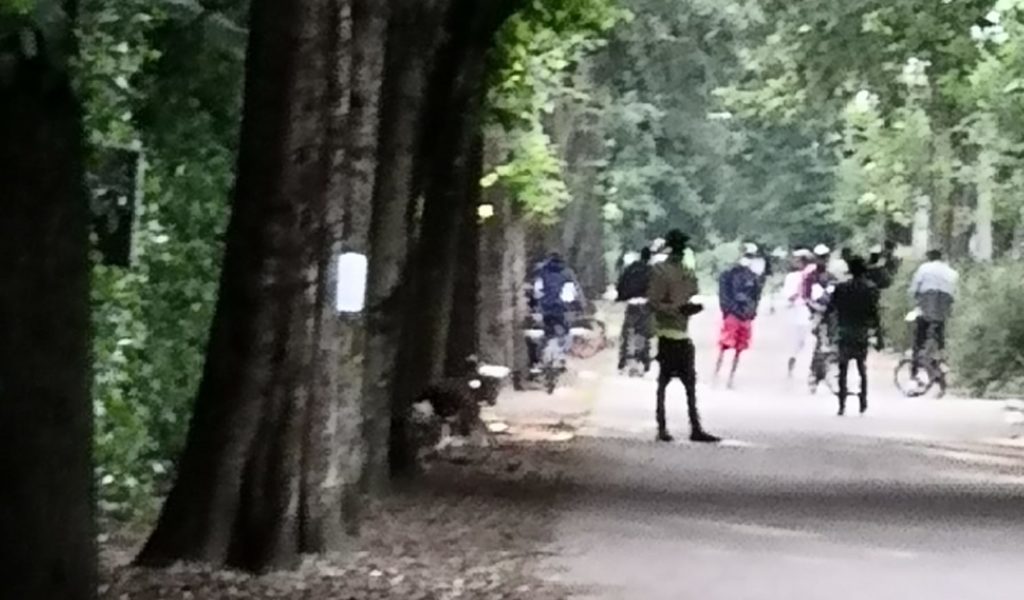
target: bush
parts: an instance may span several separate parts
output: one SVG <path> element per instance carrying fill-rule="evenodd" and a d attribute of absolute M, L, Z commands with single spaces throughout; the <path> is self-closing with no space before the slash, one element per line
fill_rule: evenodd
<path fill-rule="evenodd" d="M 881 294 L 881 320 L 886 343 L 889 347 L 899 352 L 903 352 L 911 348 L 913 335 L 912 328 L 905 320 L 906 315 L 914 308 L 909 295 L 909 287 L 914 272 L 920 263 L 905 260 L 893 280 L 892 285 Z"/>
<path fill-rule="evenodd" d="M 965 269 L 960 293 L 949 332 L 949 356 L 957 383 L 979 397 L 1024 392 L 1024 305 L 1020 298 L 1020 287 L 1024 277 L 1024 263 L 1014 262 L 989 266 L 975 265 Z"/>

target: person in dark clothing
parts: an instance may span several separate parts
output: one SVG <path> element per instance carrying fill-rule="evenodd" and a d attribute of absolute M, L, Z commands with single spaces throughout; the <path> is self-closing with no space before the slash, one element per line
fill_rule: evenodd
<path fill-rule="evenodd" d="M 751 268 L 751 262 L 757 258 L 756 248 L 748 248 L 738 262 L 719 277 L 719 300 L 723 318 L 719 341 L 719 353 L 715 371 L 716 379 L 723 365 L 726 353 L 730 350 L 734 351 L 734 355 L 728 381 L 728 387 L 733 388 L 741 354 L 750 347 L 753 322 L 756 316 L 761 295 L 762 281 L 757 273 Z"/>
<path fill-rule="evenodd" d="M 839 388 L 838 395 L 840 416 L 844 415 L 848 393 L 848 369 L 850 360 L 855 361 L 860 378 L 860 388 L 859 397 L 861 414 L 867 411 L 868 403 L 868 383 L 866 367 L 866 360 L 872 333 L 876 334 L 876 347 L 881 347 L 879 308 L 879 293 L 877 287 L 868 279 L 866 262 L 860 257 L 852 257 L 848 262 L 851 279 L 836 286 L 827 309 L 828 314 L 835 316 L 836 324 L 839 369 Z"/>
<path fill-rule="evenodd" d="M 885 257 L 883 248 L 880 246 L 875 246 L 871 251 L 869 255 L 867 276 L 876 286 L 880 292 L 885 290 L 892 286 L 893 279 L 893 275 L 890 271 L 890 267 L 889 263 Z"/>
<path fill-rule="evenodd" d="M 647 297 L 652 268 L 650 264 L 651 252 L 649 248 L 642 248 L 639 259 L 626 267 L 619 279 L 617 287 L 617 300 L 626 303 L 625 317 L 620 337 L 620 344 L 618 370 L 625 370 L 630 337 L 635 331 L 644 337 L 640 355 L 646 373 L 651 367 L 650 350 L 650 310 Z"/>

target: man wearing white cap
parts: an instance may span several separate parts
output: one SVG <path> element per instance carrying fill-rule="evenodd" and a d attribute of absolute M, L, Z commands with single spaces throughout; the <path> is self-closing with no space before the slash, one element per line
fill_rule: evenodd
<path fill-rule="evenodd" d="M 716 379 L 723 365 L 726 353 L 730 350 L 734 351 L 734 355 L 728 381 L 728 387 L 733 388 L 741 354 L 748 349 L 751 341 L 753 321 L 756 317 L 761 295 L 762 282 L 758 271 L 764 272 L 764 260 L 758 256 L 758 247 L 753 244 L 745 244 L 743 254 L 734 266 L 722 273 L 719 280 L 719 297 L 722 314 L 722 324 L 719 340 L 719 353 L 715 371 Z"/>
<path fill-rule="evenodd" d="M 792 377 L 798 357 L 803 351 L 811 332 L 811 321 L 804 290 L 804 284 L 808 274 L 806 270 L 814 265 L 814 256 L 812 252 L 806 249 L 799 249 L 793 252 L 791 270 L 786 276 L 783 283 L 783 296 L 786 302 L 788 327 L 790 331 L 791 343 L 788 360 L 788 375 Z"/>

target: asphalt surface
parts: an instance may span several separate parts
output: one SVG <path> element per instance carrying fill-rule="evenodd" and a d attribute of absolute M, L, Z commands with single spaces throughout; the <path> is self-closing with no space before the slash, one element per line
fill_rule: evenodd
<path fill-rule="evenodd" d="M 728 439 L 722 446 L 700 446 L 688 443 L 654 443 L 653 380 L 630 379 L 614 374 L 612 351 L 580 366 L 579 392 L 565 392 L 551 400 L 552 405 L 582 403 L 580 438 L 572 446 L 569 490 L 561 501 L 551 575 L 580 589 L 579 598 L 620 599 L 900 599 L 1024 599 L 1024 445 L 1010 441 L 1001 403 L 956 399 L 904 399 L 894 392 L 890 376 L 892 360 L 876 356 L 871 369 L 871 408 L 865 416 L 836 417 L 834 398 L 810 395 L 804 384 L 805 356 L 795 381 L 785 379 L 787 335 L 784 315 L 766 315 L 756 324 L 754 349 L 743 359 L 737 390 L 726 390 L 712 382 L 717 315 L 705 314 L 693 324 L 701 370 L 700 403 L 707 429 Z M 681 439 L 687 432 L 682 386 L 670 388 L 670 424 Z"/>

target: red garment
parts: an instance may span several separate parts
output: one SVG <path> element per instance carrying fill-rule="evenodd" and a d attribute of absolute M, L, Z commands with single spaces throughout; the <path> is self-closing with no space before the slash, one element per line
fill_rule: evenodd
<path fill-rule="evenodd" d="M 752 321 L 744 321 L 732 315 L 723 315 L 722 325 L 719 340 L 719 347 L 724 350 L 731 349 L 741 352 L 747 350 L 750 346 L 752 334 Z"/>

